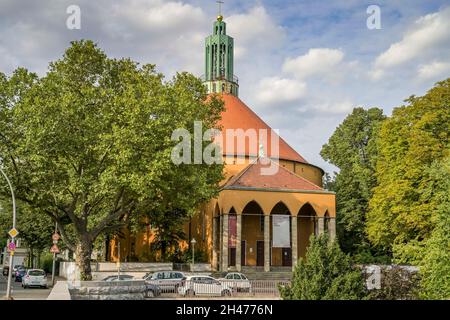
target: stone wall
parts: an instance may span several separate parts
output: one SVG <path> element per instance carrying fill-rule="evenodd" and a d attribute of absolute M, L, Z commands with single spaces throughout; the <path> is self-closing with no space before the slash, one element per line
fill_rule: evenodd
<path fill-rule="evenodd" d="M 148 272 L 172 270 L 172 263 L 121 263 L 120 266 L 121 273 L 124 273 L 140 278 Z M 91 264 L 93 280 L 100 280 L 107 276 L 112 275 L 117 273 L 117 268 L 118 268 L 116 263 L 104 262 L 97 263 L 93 262 Z M 79 272 L 78 268 L 74 262 L 60 262 L 59 275 L 69 281 L 79 281 Z"/>
<path fill-rule="evenodd" d="M 109 282 L 103 281 L 81 281 L 73 283 L 68 283 L 68 287 L 70 294 L 72 300 L 141 300 L 145 299 L 145 292 L 146 288 L 144 280 L 131 280 L 129 281 L 113 281 Z"/>

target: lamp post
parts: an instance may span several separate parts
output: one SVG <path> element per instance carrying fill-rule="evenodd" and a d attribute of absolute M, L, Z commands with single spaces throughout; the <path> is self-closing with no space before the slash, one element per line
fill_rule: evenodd
<path fill-rule="evenodd" d="M 191 242 L 192 246 L 192 264 L 191 271 L 194 271 L 195 255 L 195 246 L 196 242 L 195 238 L 192 238 Z"/>
<path fill-rule="evenodd" d="M 55 281 L 56 262 L 56 250 L 54 250 L 53 253 L 52 272 L 52 277 L 51 281 L 52 283 L 52 287 L 54 287 Z M 58 242 L 59 236 L 57 233 L 57 222 L 55 222 L 55 228 L 54 233 L 52 236 L 53 245 L 52 250 L 57 243 Z"/>
<path fill-rule="evenodd" d="M 6 180 L 10 189 L 12 198 L 13 212 L 13 226 L 9 233 L 11 237 L 12 248 L 16 247 L 15 246 L 15 236 L 17 235 L 16 224 L 16 208 L 15 197 L 13 189 L 9 179 L 0 166 L 0 171 Z M 14 250 L 10 250 L 10 251 L 8 278 L 6 295 L 6 299 L 10 300 L 11 296 L 11 282 L 12 278 L 13 264 Z"/>

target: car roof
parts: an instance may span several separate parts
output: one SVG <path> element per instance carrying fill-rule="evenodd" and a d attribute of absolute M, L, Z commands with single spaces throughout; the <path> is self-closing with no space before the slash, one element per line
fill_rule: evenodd
<path fill-rule="evenodd" d="M 187 281 L 188 280 L 194 278 L 202 277 L 203 278 L 209 278 L 213 279 L 217 280 L 216 279 L 210 276 L 206 275 L 189 275 L 191 276 L 186 276 Z"/>
<path fill-rule="evenodd" d="M 30 272 L 33 271 L 37 271 L 46 272 L 42 269 L 29 269 L 26 271 Z"/>

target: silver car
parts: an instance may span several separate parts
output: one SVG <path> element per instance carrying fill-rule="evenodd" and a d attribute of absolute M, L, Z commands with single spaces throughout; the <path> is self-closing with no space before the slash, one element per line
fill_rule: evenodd
<path fill-rule="evenodd" d="M 209 276 L 189 276 L 184 278 L 181 285 L 178 289 L 178 293 L 183 296 L 194 296 L 198 295 L 209 296 L 231 296 L 232 292 L 231 288 L 215 279 Z"/>
<path fill-rule="evenodd" d="M 157 271 L 159 272 L 149 273 L 144 276 L 144 279 L 146 283 L 155 285 L 159 287 L 162 293 L 175 293 L 177 292 L 182 280 L 186 276 L 182 272 L 176 271 Z"/>
<path fill-rule="evenodd" d="M 250 292 L 252 291 L 251 284 L 247 277 L 244 274 L 236 272 L 234 272 L 226 274 L 224 278 L 219 279 L 220 282 L 225 284 L 229 287 L 233 289 L 233 291 L 240 292 Z"/>
<path fill-rule="evenodd" d="M 22 287 L 25 288 L 31 287 L 33 286 L 38 287 L 47 288 L 47 280 L 46 273 L 44 270 L 40 269 L 29 269 L 26 273 L 22 278 Z"/>

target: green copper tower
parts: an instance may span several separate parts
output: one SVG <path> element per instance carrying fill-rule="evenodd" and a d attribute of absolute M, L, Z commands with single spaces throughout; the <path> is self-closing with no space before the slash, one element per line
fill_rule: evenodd
<path fill-rule="evenodd" d="M 223 20 L 223 16 L 219 14 L 213 25 L 213 34 L 209 36 L 205 39 L 205 74 L 203 79 L 209 93 L 224 93 L 238 96 L 238 78 L 233 74 L 234 54 L 234 39 L 226 34 L 226 24 Z"/>

